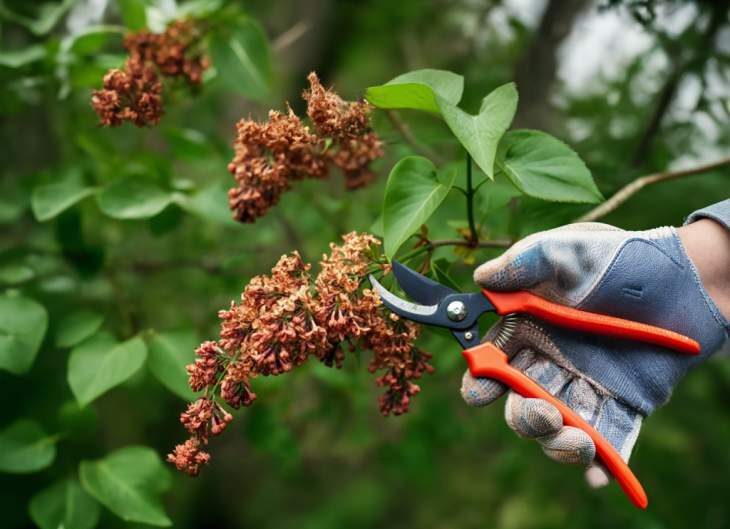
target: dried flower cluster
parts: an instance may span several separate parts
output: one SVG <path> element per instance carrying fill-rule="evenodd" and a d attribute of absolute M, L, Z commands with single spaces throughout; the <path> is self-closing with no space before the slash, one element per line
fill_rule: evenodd
<path fill-rule="evenodd" d="M 201 83 L 203 73 L 209 65 L 208 57 L 201 51 L 202 33 L 197 25 L 189 20 L 179 20 L 170 24 L 163 33 L 157 34 L 144 31 L 129 33 L 124 37 L 124 46 L 128 53 L 128 57 L 122 69 L 112 69 L 104 76 L 102 89 L 94 91 L 92 95 L 92 106 L 98 115 L 102 126 L 119 126 L 126 120 L 140 127 L 157 124 L 163 114 L 162 85 L 160 78 L 175 79 L 182 79 L 191 87 L 197 86 Z"/>
<path fill-rule="evenodd" d="M 344 173 L 347 189 L 354 189 L 368 184 L 375 177 L 369 167 L 370 163 L 383 155 L 382 142 L 370 128 L 369 115 L 371 108 L 366 102 L 346 102 L 333 92 L 324 89 L 315 73 L 309 74 L 310 89 L 304 92 L 303 96 L 308 106 L 307 112 L 313 126 L 311 131 L 289 108 L 286 113 L 270 111 L 268 122 L 260 123 L 250 119 L 243 119 L 237 125 L 237 136 L 234 142 L 234 156 L 228 167 L 238 186 L 229 190 L 229 204 L 235 219 L 241 222 L 253 222 L 275 204 L 293 182 L 307 178 L 325 178 L 333 164 Z"/>
<path fill-rule="evenodd" d="M 181 421 L 191 437 L 168 455 L 168 460 L 180 470 L 194 476 L 211 457 L 203 449 L 211 436 L 222 432 L 232 418 L 217 398 L 234 408 L 251 405 L 256 397 L 251 388 L 251 380 L 259 376 L 279 375 L 299 366 L 312 356 L 329 366 L 341 367 L 346 350 L 370 349 L 374 352 L 369 367 L 370 372 L 385 371 L 375 382 L 387 389 L 380 398 L 380 410 L 385 415 L 398 415 L 408 411 L 410 400 L 420 389 L 413 381 L 433 369 L 429 363 L 430 355 L 414 346 L 418 333 L 417 326 L 390 313 L 381 304 L 376 292 L 362 287 L 368 272 L 378 268 L 389 271 L 378 251 L 379 241 L 370 235 L 353 232 L 344 236 L 342 245 L 330 244 L 330 254 L 322 256 L 319 273 L 312 279 L 310 264 L 304 263 L 297 252 L 283 256 L 268 275 L 257 276 L 244 288 L 240 303 L 232 303 L 230 309 L 220 311 L 221 329 L 219 341 L 206 341 L 197 349 L 195 362 L 188 366 L 189 384 L 194 391 L 204 391 L 204 396 L 193 402 L 181 416 Z"/>

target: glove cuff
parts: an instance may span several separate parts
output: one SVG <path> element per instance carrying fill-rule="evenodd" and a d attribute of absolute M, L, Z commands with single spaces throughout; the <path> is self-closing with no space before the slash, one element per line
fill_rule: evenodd
<path fill-rule="evenodd" d="M 702 218 L 707 218 L 712 219 L 730 230 L 730 199 L 725 200 L 696 211 L 689 215 L 684 224 L 686 225 L 701 219 Z"/>

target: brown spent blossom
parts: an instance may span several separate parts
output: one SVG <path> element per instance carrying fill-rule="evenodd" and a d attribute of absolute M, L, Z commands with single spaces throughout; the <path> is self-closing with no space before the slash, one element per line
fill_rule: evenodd
<path fill-rule="evenodd" d="M 259 376 L 273 376 L 288 372 L 314 357 L 329 366 L 342 367 L 346 349 L 371 349 L 373 356 L 368 368 L 371 372 L 385 371 L 375 382 L 387 388 L 379 400 L 381 413 L 399 415 L 408 411 L 411 399 L 421 389 L 412 381 L 433 370 L 429 355 L 414 346 L 418 333 L 418 325 L 401 319 L 383 307 L 376 292 L 362 287 L 369 273 L 378 268 L 387 274 L 391 270 L 378 251 L 380 241 L 371 235 L 352 232 L 344 236 L 342 245 L 331 244 L 329 253 L 322 256 L 319 273 L 313 280 L 310 264 L 304 263 L 297 251 L 281 257 L 269 275 L 255 276 L 245 288 L 238 303 L 232 303 L 230 308 L 219 312 L 221 330 L 218 342 L 206 341 L 197 349 L 195 362 L 187 367 L 193 391 L 205 391 L 205 395 L 191 404 L 179 419 L 192 437 L 167 457 L 180 470 L 194 476 L 211 457 L 201 450 L 211 435 L 220 434 L 232 418 L 217 401 L 218 396 L 233 408 L 251 405 L 256 397 L 251 388 L 251 380 Z"/>
<path fill-rule="evenodd" d="M 344 175 L 347 189 L 354 189 L 369 184 L 375 177 L 369 166 L 371 161 L 383 156 L 382 142 L 370 128 L 369 114 L 373 108 L 365 102 L 346 102 L 333 92 L 323 88 L 315 73 L 309 74 L 310 89 L 302 94 L 308 105 L 308 114 L 315 128 L 312 132 L 289 108 L 286 114 L 270 110 L 268 122 L 259 123 L 251 119 L 242 119 L 236 126 L 237 135 L 234 141 L 234 157 L 227 167 L 235 179 L 238 186 L 229 190 L 229 206 L 236 220 L 247 223 L 253 222 L 278 202 L 282 194 L 288 190 L 293 182 L 307 178 L 325 178 L 331 165 L 338 167 Z"/>
<path fill-rule="evenodd" d="M 103 89 L 92 92 L 92 106 L 99 117 L 101 126 L 119 126 L 126 120 L 139 127 L 157 125 L 163 113 L 162 86 L 159 76 L 170 79 L 182 77 L 191 87 L 201 84 L 203 72 L 209 67 L 209 60 L 201 50 L 202 33 L 193 21 L 186 20 L 172 22 L 163 33 L 157 34 L 144 31 L 125 34 L 124 45 L 128 52 L 128 57 L 123 69 L 112 69 L 103 78 Z"/>
<path fill-rule="evenodd" d="M 141 62 L 129 59 L 122 70 L 112 69 L 103 78 L 103 89 L 94 91 L 92 95 L 92 105 L 99 117 L 102 126 L 119 126 L 125 121 L 129 121 L 139 127 L 157 124 L 162 116 L 162 86 L 155 71 Z"/>
<path fill-rule="evenodd" d="M 201 449 L 201 441 L 197 438 L 193 437 L 176 446 L 172 453 L 167 455 L 167 461 L 175 465 L 178 470 L 186 473 L 193 477 L 198 475 L 202 465 L 207 464 L 210 459 L 210 454 Z"/>
<path fill-rule="evenodd" d="M 305 178 L 318 178 L 326 176 L 327 172 L 325 161 L 318 153 L 321 148 L 321 140 L 310 131 L 289 108 L 287 115 L 270 110 L 268 122 L 260 123 L 250 120 L 241 120 L 237 125 L 237 137 L 234 143 L 234 157 L 227 167 L 239 186 L 228 191 L 229 205 L 236 220 L 248 223 L 263 215 L 269 208 L 277 203 L 281 195 L 290 188 L 291 182 Z"/>
<path fill-rule="evenodd" d="M 172 22 L 163 33 L 157 34 L 146 31 L 142 31 L 126 34 L 124 38 L 124 46 L 127 50 L 131 59 L 153 64 L 159 69 L 161 75 L 172 78 L 183 78 L 191 85 L 198 85 L 202 80 L 202 74 L 209 66 L 209 58 L 200 50 L 200 44 L 203 34 L 199 27 L 191 20 L 178 20 Z"/>
<path fill-rule="evenodd" d="M 369 184 L 374 178 L 374 173 L 368 168 L 372 161 L 383 156 L 382 141 L 371 129 L 369 116 L 373 106 L 365 101 L 348 102 L 343 100 L 334 92 L 323 88 L 316 73 L 312 72 L 307 76 L 311 88 L 302 95 L 307 103 L 307 113 L 319 134 L 331 138 L 332 144 L 325 154 L 328 160 L 343 172 L 347 189 L 356 189 Z"/>

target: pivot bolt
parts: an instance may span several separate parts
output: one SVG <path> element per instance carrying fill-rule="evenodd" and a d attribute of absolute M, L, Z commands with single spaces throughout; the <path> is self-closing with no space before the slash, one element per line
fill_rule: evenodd
<path fill-rule="evenodd" d="M 467 315 L 467 309 L 465 304 L 461 301 L 453 301 L 446 307 L 447 316 L 450 320 L 455 321 L 461 321 L 465 319 Z"/>

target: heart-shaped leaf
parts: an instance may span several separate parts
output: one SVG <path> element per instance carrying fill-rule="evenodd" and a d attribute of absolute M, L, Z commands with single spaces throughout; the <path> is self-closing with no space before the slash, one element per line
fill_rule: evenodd
<path fill-rule="evenodd" d="M 584 203 L 596 203 L 602 201 L 603 197 L 596 185 L 589 170 L 579 156 L 566 144 L 544 132 L 529 130 L 516 130 L 506 134 L 500 145 L 497 165 L 505 173 L 515 186 L 527 195 L 549 201 Z"/>
<path fill-rule="evenodd" d="M 97 200 L 100 210 L 112 218 L 121 219 L 133 219 L 148 218 L 158 214 L 174 200 L 171 193 L 166 192 L 153 183 L 133 178 L 123 178 L 111 183 L 101 190 L 97 196 Z"/>
<path fill-rule="evenodd" d="M 217 73 L 225 86 L 246 96 L 257 99 L 263 99 L 268 95 L 271 75 L 270 56 L 266 35 L 261 27 L 256 21 L 247 18 L 236 23 L 234 30 L 228 31 L 225 27 L 213 33 L 210 43 L 210 53 Z"/>
<path fill-rule="evenodd" d="M 403 74 L 389 81 L 384 85 L 369 87 L 366 92 L 365 98 L 376 107 L 388 109 L 402 108 L 422 110 L 437 114 L 441 112 L 437 97 L 454 106 L 460 101 L 463 91 L 464 80 L 462 76 L 449 71 L 430 69 L 422 69 Z"/>
<path fill-rule="evenodd" d="M 36 494 L 29 503 L 29 511 L 31 518 L 36 525 L 42 529 L 91 529 L 97 525 L 99 519 L 100 511 L 99 504 L 83 490 L 76 479 L 70 479 L 60 481 Z"/>
<path fill-rule="evenodd" d="M 74 178 L 62 182 L 39 186 L 34 189 L 31 198 L 31 206 L 33 213 L 37 220 L 42 222 L 52 219 L 81 200 L 95 192 L 95 188 L 87 186 L 79 179 Z"/>
<path fill-rule="evenodd" d="M 130 378 L 143 364 L 147 355 L 146 347 L 143 340 L 138 336 L 121 343 L 117 343 L 112 336 L 107 333 L 101 332 L 73 349 L 69 358 L 67 378 L 73 394 L 81 406 L 85 406 L 109 390 Z"/>
<path fill-rule="evenodd" d="M 0 472 L 15 473 L 33 473 L 47 467 L 53 462 L 56 452 L 55 444 L 56 436 L 48 436 L 37 422 L 22 418 L 0 432 Z"/>
<path fill-rule="evenodd" d="M 499 142 L 511 123 L 517 108 L 518 94 L 514 83 L 509 83 L 495 89 L 483 99 L 479 113 L 475 115 L 470 115 L 456 106 L 439 99 L 439 105 L 445 121 L 459 141 L 470 154 L 473 160 L 491 180 L 494 176 L 494 163 Z"/>
<path fill-rule="evenodd" d="M 186 400 L 194 400 L 195 395 L 187 384 L 188 375 L 185 367 L 194 361 L 193 352 L 199 342 L 195 332 L 191 330 L 181 330 L 171 332 L 155 333 L 149 342 L 149 356 L 148 365 L 154 376 L 171 391 Z"/>
<path fill-rule="evenodd" d="M 438 177 L 436 168 L 430 160 L 417 156 L 403 158 L 391 170 L 386 186 L 383 207 L 384 252 L 389 258 L 393 257 L 401 245 L 430 217 L 447 195 L 453 184 L 456 172 L 452 170 L 448 171 L 441 182 Z"/>
<path fill-rule="evenodd" d="M 82 310 L 72 313 L 62 319 L 58 326 L 55 343 L 57 347 L 71 347 L 91 336 L 99 329 L 103 322 L 104 318 L 101 314 L 88 310 Z"/>
<path fill-rule="evenodd" d="M 169 488 L 171 483 L 170 473 L 154 450 L 140 446 L 130 446 L 118 450 L 99 460 L 80 462 L 79 473 L 82 486 L 87 492 L 114 513 L 125 521 L 144 523 L 157 526 L 169 526 L 173 524 L 166 514 L 161 499 L 161 494 Z"/>
<path fill-rule="evenodd" d="M 0 368 L 15 374 L 22 374 L 28 371 L 32 365 L 42 342 L 48 325 L 48 317 L 45 308 L 33 300 L 21 297 L 0 297 Z"/>

